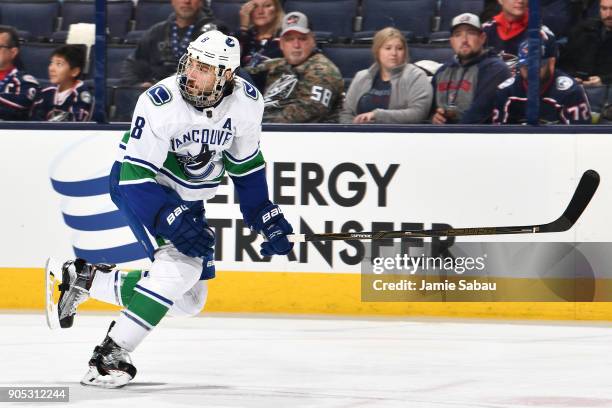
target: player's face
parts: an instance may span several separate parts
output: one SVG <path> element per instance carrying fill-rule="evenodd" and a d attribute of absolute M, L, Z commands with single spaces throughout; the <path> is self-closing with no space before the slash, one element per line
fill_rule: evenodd
<path fill-rule="evenodd" d="M 12 64 L 18 53 L 18 48 L 14 47 L 9 47 L 8 45 L 10 41 L 10 37 L 8 33 L 0 33 L 0 69 L 4 70 L 9 68 Z"/>
<path fill-rule="evenodd" d="M 171 3 L 175 13 L 178 19 L 186 20 L 190 20 L 194 19 L 197 14 L 200 10 L 202 6 L 202 0 L 172 0 Z"/>
<path fill-rule="evenodd" d="M 294 31 L 290 31 L 281 37 L 280 42 L 280 47 L 283 53 L 284 57 L 290 65 L 299 65 L 305 61 L 311 54 L 315 46 L 314 35 L 312 33 L 305 34 Z"/>
<path fill-rule="evenodd" d="M 483 48 L 484 43 L 486 39 L 486 34 L 475 28 L 469 25 L 463 24 L 458 26 L 452 31 L 450 41 L 452 48 L 459 58 L 461 60 L 468 60 L 480 54 Z"/>
<path fill-rule="evenodd" d="M 251 0 L 255 6 L 251 14 L 251 21 L 255 27 L 264 27 L 273 24 L 275 20 L 277 11 L 273 0 Z"/>
<path fill-rule="evenodd" d="M 190 58 L 187 62 L 185 68 L 186 84 L 186 88 L 189 93 L 194 96 L 202 95 L 202 93 L 207 94 L 212 92 L 215 81 L 215 69 L 211 66 L 194 60 Z"/>
<path fill-rule="evenodd" d="M 603 23 L 607 30 L 612 30 L 612 0 L 601 0 L 600 3 L 600 16 Z"/>
<path fill-rule="evenodd" d="M 50 82 L 56 85 L 60 85 L 71 84 L 76 78 L 79 72 L 79 68 L 71 68 L 67 61 L 63 57 L 57 56 L 53 56 L 49 64 L 48 69 L 49 78 Z"/>
<path fill-rule="evenodd" d="M 498 0 L 502 8 L 502 11 L 506 17 L 513 20 L 521 18 L 525 14 L 527 10 L 527 0 Z"/>
<path fill-rule="evenodd" d="M 406 50 L 402 41 L 398 38 L 391 38 L 384 42 L 382 46 L 378 52 L 378 62 L 384 69 L 389 70 L 394 68 L 406 62 Z"/>

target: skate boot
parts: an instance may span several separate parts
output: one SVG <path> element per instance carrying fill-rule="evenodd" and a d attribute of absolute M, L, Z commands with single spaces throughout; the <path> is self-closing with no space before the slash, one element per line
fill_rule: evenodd
<path fill-rule="evenodd" d="M 46 270 L 47 289 L 46 300 L 47 323 L 51 329 L 59 327 L 64 328 L 68 328 L 72 326 L 77 307 L 89 298 L 89 291 L 95 275 L 98 271 L 105 273 L 111 272 L 115 265 L 111 264 L 93 264 L 87 263 L 84 259 L 78 258 L 73 261 L 68 261 L 61 265 L 51 259 L 48 260 Z M 60 296 L 57 305 L 53 299 L 54 284 L 58 281 L 62 283 L 57 287 L 60 291 Z"/>
<path fill-rule="evenodd" d="M 135 377 L 137 371 L 132 363 L 128 352 L 116 344 L 107 334 L 103 342 L 94 348 L 94 352 L 89 362 L 89 369 L 81 381 L 81 385 L 95 386 L 105 388 L 118 388 L 124 386 Z M 113 326 L 115 322 L 112 322 L 109 331 Z"/>

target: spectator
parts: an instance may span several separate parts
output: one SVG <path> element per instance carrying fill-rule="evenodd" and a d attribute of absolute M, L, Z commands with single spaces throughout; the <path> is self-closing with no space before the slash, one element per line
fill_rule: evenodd
<path fill-rule="evenodd" d="M 585 20 L 577 26 L 570 32 L 567 45 L 562 51 L 560 62 L 562 68 L 575 77 L 576 81 L 587 87 L 592 87 L 612 84 L 612 0 L 600 0 L 600 18 L 595 20 Z"/>
<path fill-rule="evenodd" d="M 454 59 L 444 64 L 436 73 L 432 81 L 434 92 L 434 99 L 432 123 L 437 124 L 455 123 L 470 124 L 490 122 L 491 113 L 493 108 L 497 86 L 511 76 L 509 68 L 493 50 L 483 48 L 487 37 L 482 30 L 479 18 L 475 14 L 465 13 L 455 17 L 452 21 L 450 43 L 456 55 Z"/>
<path fill-rule="evenodd" d="M 184 54 L 189 43 L 194 40 L 203 32 L 215 29 L 222 31 L 227 31 L 225 24 L 212 18 L 210 13 L 205 14 L 202 8 L 202 0 L 171 0 L 174 11 L 167 20 L 153 25 L 141 38 L 133 54 L 126 59 L 122 68 L 122 84 L 147 87 L 164 78 L 174 74 L 180 57 Z"/>
<path fill-rule="evenodd" d="M 255 66 L 269 59 L 282 57 L 282 53 L 279 46 L 279 39 L 278 37 L 283 20 L 284 14 L 280 0 L 250 0 L 241 7 L 240 14 L 240 31 L 236 36 L 240 43 L 242 55 L 241 56 L 241 65 L 245 67 L 250 66 Z"/>
<path fill-rule="evenodd" d="M 283 58 L 269 60 L 261 64 L 246 69 L 254 78 L 258 78 L 265 84 L 264 95 L 265 106 L 264 115 L 264 121 L 283 123 L 298 123 L 336 121 L 343 89 L 343 80 L 338 68 L 316 48 L 315 38 L 307 17 L 299 12 L 291 12 L 284 17 L 280 41 Z"/>
<path fill-rule="evenodd" d="M 20 65 L 18 57 L 20 51 L 19 46 L 19 39 L 16 29 L 10 26 L 0 26 L 0 120 L 15 121 L 28 120 L 30 116 L 30 112 L 33 102 L 36 98 L 39 91 L 39 83 L 35 78 L 18 68 Z"/>
<path fill-rule="evenodd" d="M 591 124 L 591 111 L 583 87 L 570 76 L 559 70 L 555 70 L 557 49 L 554 36 L 545 36 L 542 41 L 540 77 L 540 108 L 539 117 L 540 123 L 549 124 Z M 493 115 L 493 123 L 500 124 L 521 124 L 526 123 L 527 97 L 527 67 L 528 41 L 524 41 L 520 46 L 518 59 L 519 73 L 506 81 L 498 87 Z"/>
<path fill-rule="evenodd" d="M 392 27 L 387 27 L 377 32 L 373 40 L 372 51 L 375 63 L 368 69 L 357 72 L 348 90 L 340 118 L 340 123 L 419 123 L 426 119 L 432 99 L 432 92 L 430 83 L 424 71 L 408 63 L 408 49 L 406 39 L 400 31 Z"/>
<path fill-rule="evenodd" d="M 482 28 L 486 35 L 486 41 L 485 46 L 490 47 L 497 51 L 515 57 L 518 55 L 518 47 L 521 42 L 527 38 L 528 12 L 528 0 L 498 0 L 501 6 L 501 12 L 494 16 L 492 20 L 483 24 Z M 548 34 L 552 34 L 548 28 L 543 25 L 541 29 Z"/>
<path fill-rule="evenodd" d="M 64 45 L 53 51 L 48 69 L 50 82 L 54 85 L 43 89 L 33 107 L 31 120 L 59 122 L 64 121 L 86 121 L 90 119 L 93 105 L 92 95 L 83 82 L 79 78 L 85 66 L 86 54 L 86 48 L 80 45 Z"/>

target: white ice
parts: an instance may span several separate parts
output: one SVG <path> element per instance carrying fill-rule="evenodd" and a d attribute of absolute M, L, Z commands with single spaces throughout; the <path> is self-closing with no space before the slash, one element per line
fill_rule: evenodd
<path fill-rule="evenodd" d="M 78 315 L 72 329 L 49 331 L 42 314 L 0 314 L 0 386 L 69 386 L 71 407 L 129 408 L 186 407 L 314 407 L 318 408 L 379 407 L 451 408 L 588 407 L 612 407 L 612 325 L 587 324 L 389 319 L 362 319 L 235 317 L 166 318 L 132 355 L 138 373 L 132 384 L 115 391 L 78 385 L 92 350 L 104 337 L 111 315 Z M 62 406 L 56 403 L 10 403 L 17 407 Z"/>

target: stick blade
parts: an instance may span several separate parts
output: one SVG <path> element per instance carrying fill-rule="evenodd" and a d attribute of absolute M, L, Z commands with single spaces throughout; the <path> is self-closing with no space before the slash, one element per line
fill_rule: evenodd
<path fill-rule="evenodd" d="M 562 232 L 570 229 L 578 220 L 586 208 L 596 192 L 600 182 L 600 176 L 596 171 L 591 169 L 584 172 L 568 205 L 564 212 L 558 219 L 551 223 L 543 226 L 539 232 Z"/>

